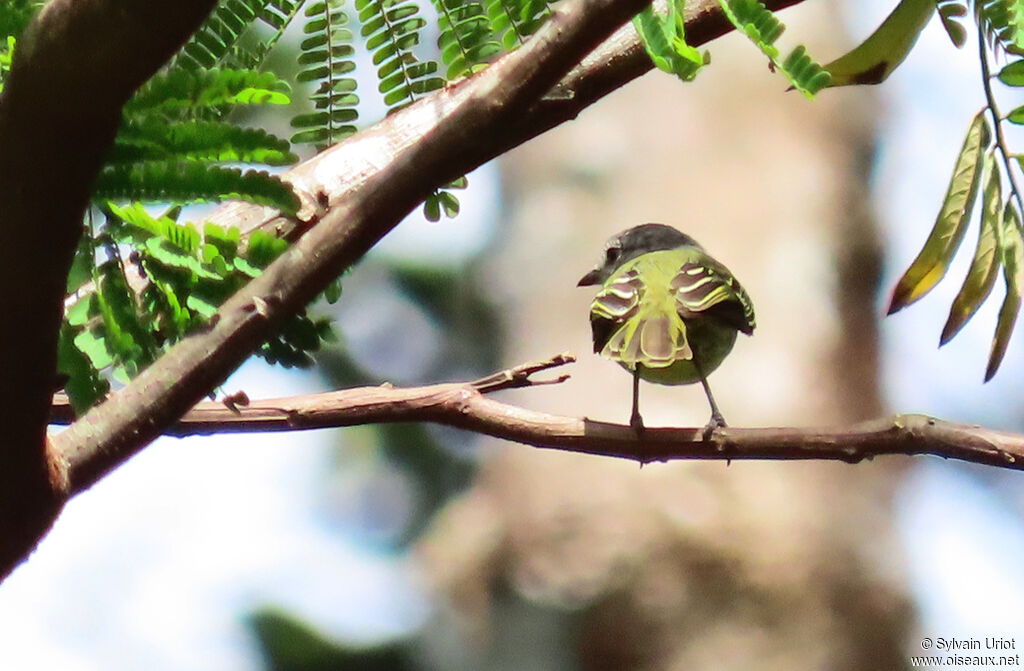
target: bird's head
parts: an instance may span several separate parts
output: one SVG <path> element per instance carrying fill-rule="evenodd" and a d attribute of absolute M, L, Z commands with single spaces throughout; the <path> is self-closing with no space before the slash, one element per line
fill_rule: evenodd
<path fill-rule="evenodd" d="M 626 230 L 610 238 L 604 248 L 601 260 L 596 267 L 581 278 L 576 286 L 585 286 L 602 284 L 622 265 L 648 252 L 690 247 L 702 248 L 694 239 L 670 226 L 654 223 L 647 223 Z"/>

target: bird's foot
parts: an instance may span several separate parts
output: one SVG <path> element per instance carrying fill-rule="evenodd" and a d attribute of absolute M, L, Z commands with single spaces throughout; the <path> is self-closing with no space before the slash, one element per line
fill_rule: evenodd
<path fill-rule="evenodd" d="M 636 434 L 639 443 L 638 458 L 641 468 L 648 462 L 644 440 L 644 435 L 645 427 L 641 416 L 639 412 L 634 412 L 630 418 L 630 426 Z"/>
<path fill-rule="evenodd" d="M 715 431 L 722 428 L 726 428 L 727 426 L 723 416 L 718 412 L 714 412 L 711 417 L 708 423 L 704 428 L 703 433 L 703 437 L 704 441 L 710 441 Z"/>
<path fill-rule="evenodd" d="M 638 439 L 642 440 L 645 427 L 641 416 L 639 412 L 635 412 L 631 415 L 630 422 L 630 426 L 637 435 Z"/>

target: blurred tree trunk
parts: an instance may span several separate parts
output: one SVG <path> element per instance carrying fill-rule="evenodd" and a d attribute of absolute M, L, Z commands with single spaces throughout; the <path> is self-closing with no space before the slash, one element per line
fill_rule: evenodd
<path fill-rule="evenodd" d="M 813 104 L 785 88 L 751 46 L 734 35 L 714 43 L 714 63 L 695 83 L 685 86 L 658 72 L 642 78 L 569 124 L 511 153 L 505 160 L 508 228 L 494 274 L 508 318 L 510 362 L 570 350 L 581 357 L 568 384 L 521 392 L 514 401 L 547 411 L 625 422 L 629 415 L 630 377 L 616 365 L 591 354 L 587 313 L 593 289 L 575 289 L 575 282 L 596 262 L 606 237 L 646 220 L 672 224 L 691 234 L 736 274 L 756 304 L 758 327 L 752 339 L 743 339 L 710 381 L 727 420 L 738 426 L 845 423 L 880 414 L 874 298 L 878 274 L 878 241 L 869 215 L 867 177 L 873 142 L 871 90 L 826 91 Z M 523 668 L 522 659 L 549 661 L 534 668 L 726 670 L 816 668 L 870 671 L 905 667 L 903 642 L 912 614 L 903 593 L 901 556 L 892 533 L 889 508 L 902 466 L 894 461 L 856 466 L 816 463 L 682 463 L 647 466 L 509 446 L 486 463 L 475 487 L 443 514 L 421 549 L 430 574 L 448 601 L 471 651 L 464 668 Z M 643 385 L 640 405 L 648 425 L 701 426 L 710 414 L 700 386 L 668 388 Z M 823 5 L 785 16 L 794 35 L 814 21 L 815 34 L 836 34 L 834 7 Z M 548 611 L 543 636 L 523 624 Z M 809 44 L 812 52 L 827 60 L 834 46 Z M 561 630 L 550 619 L 552 610 L 563 613 Z"/>

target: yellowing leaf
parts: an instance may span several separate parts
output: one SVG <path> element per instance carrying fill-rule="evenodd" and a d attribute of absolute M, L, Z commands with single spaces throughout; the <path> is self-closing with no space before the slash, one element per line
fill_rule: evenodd
<path fill-rule="evenodd" d="M 1004 357 L 1021 305 L 1022 287 L 1024 287 L 1024 241 L 1021 236 L 1021 217 L 1015 206 L 1009 203 L 1005 209 L 1001 240 L 1001 247 L 1006 293 L 999 315 L 985 378 L 986 383 L 992 378 L 998 369 Z"/>
<path fill-rule="evenodd" d="M 884 81 L 895 68 L 903 62 L 916 42 L 921 32 L 936 10 L 936 0 L 901 0 L 892 12 L 870 36 L 850 52 L 823 67 L 831 76 L 830 86 L 876 84 Z"/>
<path fill-rule="evenodd" d="M 980 180 L 984 151 L 990 140 L 990 133 L 983 109 L 975 116 L 970 125 L 962 148 L 956 162 L 952 178 L 943 204 L 934 226 L 922 249 L 895 287 L 887 315 L 892 314 L 918 300 L 934 287 L 945 274 L 954 255 L 962 241 L 976 197 Z"/>
<path fill-rule="evenodd" d="M 1001 255 L 997 253 L 1003 224 L 1003 211 L 1001 195 L 1001 179 L 994 153 L 990 152 L 986 155 L 985 166 L 986 181 L 983 193 L 982 213 L 979 230 L 979 237 L 973 261 L 963 284 L 951 307 L 950 313 L 940 338 L 940 346 L 946 344 L 970 319 L 989 295 L 994 286 L 1001 261 Z"/>

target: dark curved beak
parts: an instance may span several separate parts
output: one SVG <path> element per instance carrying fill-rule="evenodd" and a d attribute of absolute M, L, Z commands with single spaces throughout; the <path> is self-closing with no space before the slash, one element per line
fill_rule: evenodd
<path fill-rule="evenodd" d="M 600 276 L 600 269 L 595 268 L 582 277 L 577 284 L 578 287 L 594 285 L 601 283 Z"/>

